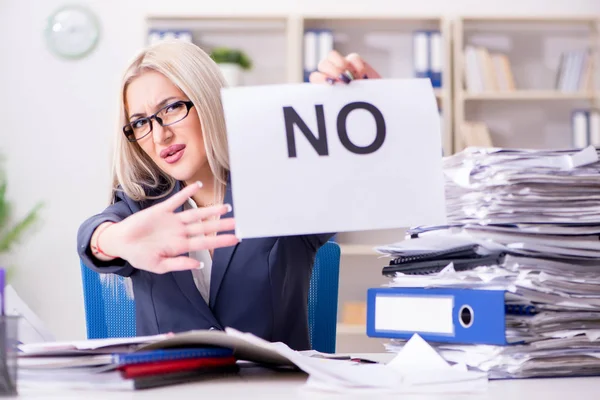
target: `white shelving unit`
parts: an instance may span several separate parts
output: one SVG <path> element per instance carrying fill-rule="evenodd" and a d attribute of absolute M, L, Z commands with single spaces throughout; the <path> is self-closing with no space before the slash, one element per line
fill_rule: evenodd
<path fill-rule="evenodd" d="M 595 106 L 597 97 L 593 89 L 578 91 L 562 91 L 554 88 L 562 51 L 590 49 L 595 62 L 594 71 L 597 67 L 598 19 L 593 17 L 470 16 L 457 18 L 453 23 L 454 127 L 454 152 L 464 149 L 461 133 L 461 127 L 465 121 L 483 121 L 489 128 L 494 146 L 530 148 L 570 147 L 571 111 L 576 108 L 589 108 Z M 465 76 L 466 64 L 464 50 L 467 45 L 484 47 L 490 51 L 504 54 L 509 58 L 516 85 L 515 90 L 471 93 L 466 88 Z"/>

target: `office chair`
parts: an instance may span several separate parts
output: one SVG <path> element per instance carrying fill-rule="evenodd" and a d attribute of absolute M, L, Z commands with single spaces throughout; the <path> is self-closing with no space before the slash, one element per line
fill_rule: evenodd
<path fill-rule="evenodd" d="M 135 320 L 135 302 L 127 293 L 127 287 L 123 278 L 115 274 L 117 285 L 107 285 L 102 283 L 100 274 L 88 268 L 81 261 L 81 266 L 87 333 L 87 337 L 91 339 L 98 338 L 131 337 L 136 335 Z M 317 253 L 311 278 L 308 299 L 308 311 L 309 333 L 312 348 L 320 352 L 329 353 L 335 353 L 339 281 L 340 248 L 337 243 L 330 241 L 321 247 Z"/>

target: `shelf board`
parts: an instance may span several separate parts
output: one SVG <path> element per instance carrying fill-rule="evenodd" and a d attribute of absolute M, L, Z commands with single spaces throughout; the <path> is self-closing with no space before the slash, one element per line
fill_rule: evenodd
<path fill-rule="evenodd" d="M 342 255 L 358 255 L 371 256 L 380 255 L 373 249 L 376 245 L 371 245 L 349 244 L 340 244 L 340 250 Z"/>
<path fill-rule="evenodd" d="M 494 92 L 473 93 L 463 92 L 459 94 L 465 101 L 480 100 L 592 100 L 594 95 L 590 93 L 572 92 L 564 92 L 552 90 L 516 90 L 518 91 Z"/>
<path fill-rule="evenodd" d="M 338 335 L 340 334 L 345 335 L 366 335 L 366 325 L 349 324 L 343 323 L 338 323 L 337 326 L 336 330 Z"/>
<path fill-rule="evenodd" d="M 506 22 L 513 23 L 511 22 L 524 23 L 564 23 L 568 24 L 577 23 L 591 24 L 597 22 L 597 19 L 588 15 L 558 16 L 526 15 L 521 16 L 517 15 L 484 15 L 476 16 L 465 16 L 458 18 L 465 22 Z"/>
<path fill-rule="evenodd" d="M 441 15 L 415 15 L 388 13 L 368 14 L 362 10 L 355 13 L 346 13 L 344 14 L 323 12 L 325 13 L 301 13 L 300 16 L 305 20 L 322 20 L 345 21 L 362 22 L 385 21 L 405 22 L 409 23 L 414 22 L 440 22 L 445 18 Z"/>

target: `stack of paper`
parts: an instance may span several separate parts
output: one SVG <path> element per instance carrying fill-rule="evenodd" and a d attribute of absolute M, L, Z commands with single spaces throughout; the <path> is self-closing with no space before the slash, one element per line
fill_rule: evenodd
<path fill-rule="evenodd" d="M 394 270 L 391 286 L 414 287 L 453 287 L 507 290 L 506 305 L 517 304 L 528 308 L 524 315 L 506 313 L 506 336 L 509 346 L 488 346 L 465 344 L 432 343 L 447 361 L 464 363 L 475 369 L 488 372 L 491 378 L 580 375 L 600 374 L 600 164 L 596 150 L 591 147 L 580 151 L 521 151 L 468 149 L 445 160 L 448 225 L 441 227 L 421 227 L 408 231 L 413 239 L 381 247 L 379 251 L 394 260 L 416 252 L 421 246 L 431 257 L 428 262 L 439 260 L 441 266 L 431 273 L 417 275 L 418 265 L 403 270 L 403 262 L 392 262 L 383 270 Z M 392 340 L 388 348 L 396 352 L 405 344 L 402 340 Z M 481 257 L 486 254 L 493 254 L 496 259 Z M 439 258 L 436 248 L 447 256 Z M 472 253 L 464 252 L 471 245 Z"/>

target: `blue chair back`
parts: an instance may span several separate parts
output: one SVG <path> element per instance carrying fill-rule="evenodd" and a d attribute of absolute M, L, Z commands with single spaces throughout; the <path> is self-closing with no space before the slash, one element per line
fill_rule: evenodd
<path fill-rule="evenodd" d="M 81 262 L 82 281 L 83 285 L 87 335 L 89 339 L 99 338 L 132 337 L 136 335 L 135 310 L 135 301 L 127 292 L 128 288 L 123 277 L 116 275 L 104 276 L 88 268 Z M 317 253 L 311 278 L 308 296 L 308 312 L 309 332 L 312 349 L 329 354 L 335 352 L 339 281 L 340 248 L 338 244 L 330 241 L 324 244 Z M 103 284 L 102 279 L 114 279 L 115 285 Z"/>

